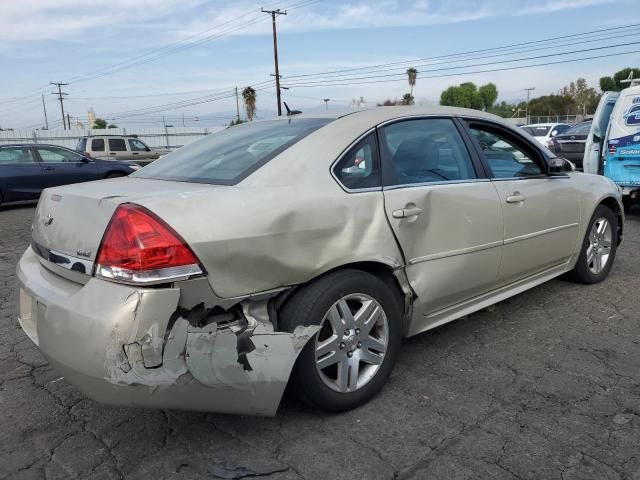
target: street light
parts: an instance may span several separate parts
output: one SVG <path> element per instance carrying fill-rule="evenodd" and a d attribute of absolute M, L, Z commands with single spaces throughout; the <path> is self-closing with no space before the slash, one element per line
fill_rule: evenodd
<path fill-rule="evenodd" d="M 328 110 L 328 104 L 330 100 L 329 98 L 326 98 L 323 100 L 325 103 L 326 110 Z"/>

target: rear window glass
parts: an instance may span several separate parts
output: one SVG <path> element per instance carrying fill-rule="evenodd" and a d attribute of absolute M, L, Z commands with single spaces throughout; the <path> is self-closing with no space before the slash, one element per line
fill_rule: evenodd
<path fill-rule="evenodd" d="M 545 136 L 549 131 L 551 127 L 549 126 L 524 126 L 526 127 L 522 127 L 524 131 L 533 136 Z"/>
<path fill-rule="evenodd" d="M 213 134 L 179 149 L 167 155 L 138 171 L 134 176 L 142 178 L 228 185 L 236 184 L 270 160 L 309 134 L 329 123 L 332 119 L 320 118 L 293 118 L 286 120 L 275 120 L 252 123 L 231 127 L 221 132 Z"/>
<path fill-rule="evenodd" d="M 92 151 L 96 152 L 101 151 L 105 151 L 105 143 L 104 139 L 93 139 L 91 143 L 91 147 Z"/>

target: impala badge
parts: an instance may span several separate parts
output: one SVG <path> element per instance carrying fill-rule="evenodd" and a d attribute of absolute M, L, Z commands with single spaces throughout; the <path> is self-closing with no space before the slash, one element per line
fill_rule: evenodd
<path fill-rule="evenodd" d="M 42 221 L 43 225 L 46 226 L 50 226 L 53 222 L 54 219 L 53 218 L 50 213 L 49 215 L 48 213 L 47 217 L 43 218 Z"/>
<path fill-rule="evenodd" d="M 91 251 L 87 250 L 83 250 L 81 249 L 76 251 L 77 255 L 81 257 L 90 258 L 91 256 Z"/>

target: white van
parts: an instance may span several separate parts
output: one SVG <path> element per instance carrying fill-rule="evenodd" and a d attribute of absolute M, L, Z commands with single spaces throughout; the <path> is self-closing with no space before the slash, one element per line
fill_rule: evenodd
<path fill-rule="evenodd" d="M 640 80 L 633 80 L 631 86 L 619 92 L 604 92 L 595 114 L 590 132 L 588 137 L 583 160 L 583 171 L 589 173 L 602 174 L 610 178 L 621 188 L 626 212 L 630 209 L 632 204 L 640 198 L 640 85 L 633 85 Z"/>

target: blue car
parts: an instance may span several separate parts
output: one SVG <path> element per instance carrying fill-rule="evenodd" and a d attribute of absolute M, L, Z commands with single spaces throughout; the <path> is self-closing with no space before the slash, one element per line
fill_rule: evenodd
<path fill-rule="evenodd" d="M 72 150 L 60 146 L 36 144 L 28 145 L 0 145 L 0 204 L 18 201 L 37 200 L 41 192 L 44 188 L 128 175 L 141 167 L 131 162 L 100 160 L 86 157 Z"/>

